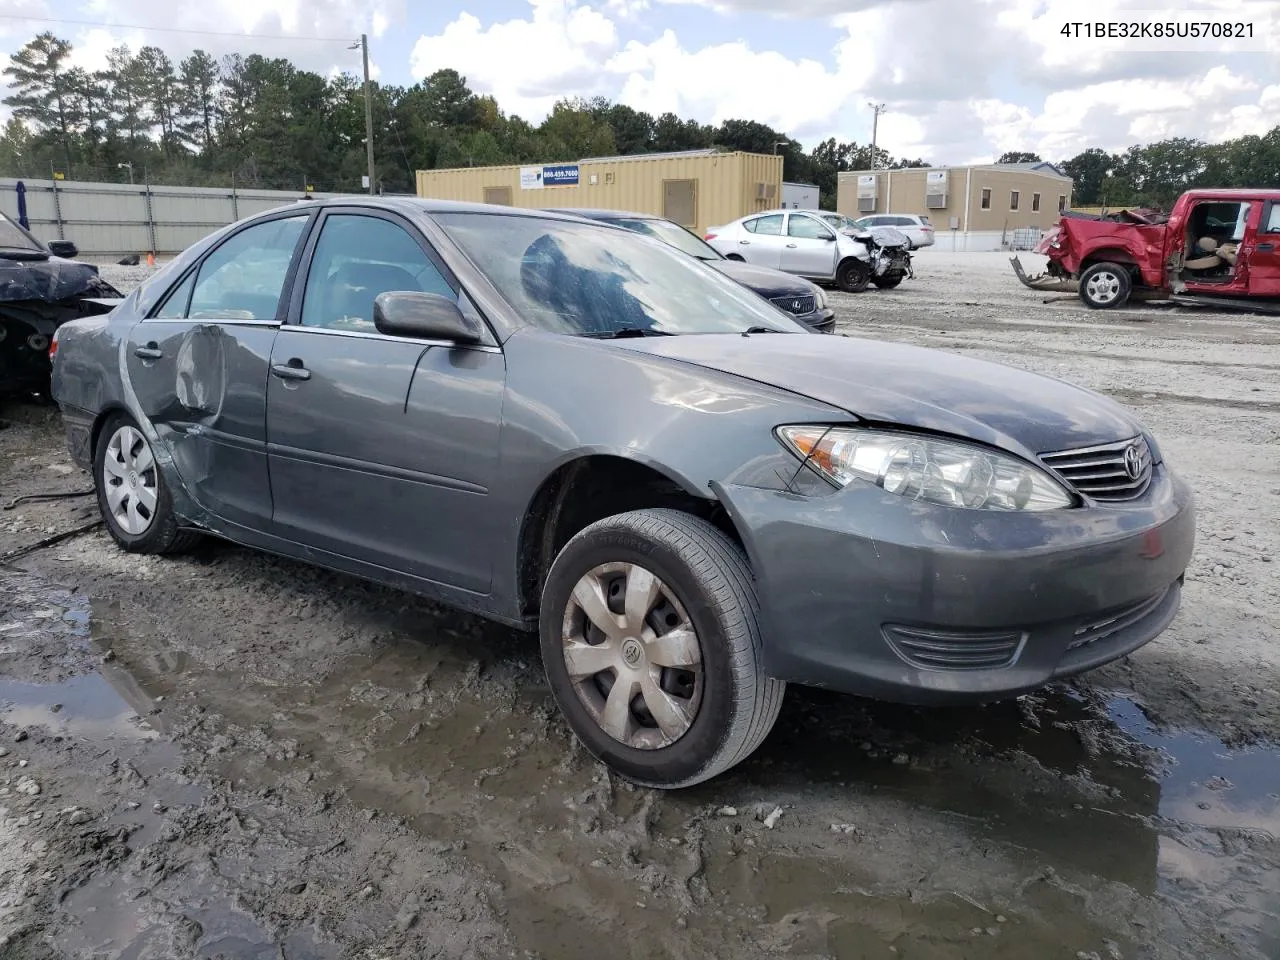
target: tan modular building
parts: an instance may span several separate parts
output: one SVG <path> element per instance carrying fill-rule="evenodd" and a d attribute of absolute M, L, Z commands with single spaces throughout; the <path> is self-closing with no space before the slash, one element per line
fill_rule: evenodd
<path fill-rule="evenodd" d="M 935 229 L 935 249 L 992 250 L 1025 245 L 1058 222 L 1060 212 L 1070 207 L 1073 180 L 1050 163 L 1028 163 L 842 172 L 838 176 L 837 211 L 853 218 L 874 214 L 912 214 L 928 216 Z"/>
<path fill-rule="evenodd" d="M 701 234 L 710 227 L 726 223 L 751 213 L 780 206 L 783 156 L 708 150 L 584 159 L 576 163 L 455 168 L 417 171 L 417 194 L 422 197 L 481 202 L 528 208 L 567 207 L 623 210 L 664 216 Z"/>

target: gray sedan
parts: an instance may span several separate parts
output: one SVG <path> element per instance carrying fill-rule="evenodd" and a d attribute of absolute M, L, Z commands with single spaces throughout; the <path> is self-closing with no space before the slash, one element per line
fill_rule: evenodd
<path fill-rule="evenodd" d="M 719 272 L 649 237 L 557 214 L 423 200 L 358 198 L 299 203 L 240 222 L 206 239 L 161 269 L 108 316 L 78 319 L 59 328 L 52 381 L 75 460 L 92 471 L 108 532 L 126 551 L 175 553 L 206 533 L 416 592 L 539 635 L 549 686 L 571 729 L 594 755 L 634 782 L 672 788 L 705 780 L 749 757 L 774 725 L 787 681 L 919 704 L 1008 698 L 1125 655 L 1157 636 L 1174 617 L 1193 544 L 1193 500 L 1146 429 L 1125 409 L 1098 394 L 1019 370 L 918 347 L 814 334 Z"/>

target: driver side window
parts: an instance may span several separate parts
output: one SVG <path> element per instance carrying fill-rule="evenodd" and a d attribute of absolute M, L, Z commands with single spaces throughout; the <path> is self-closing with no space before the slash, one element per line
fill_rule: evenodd
<path fill-rule="evenodd" d="M 325 218 L 308 272 L 301 314 L 302 326 L 369 332 L 375 331 L 373 312 L 375 298 L 381 293 L 393 291 L 411 291 L 441 294 L 456 301 L 456 293 L 410 233 L 398 224 L 379 217 L 357 214 L 335 214 Z"/>
<path fill-rule="evenodd" d="M 832 236 L 832 232 L 823 224 L 815 218 L 805 215 L 791 214 L 788 219 L 787 233 L 790 237 L 819 240 L 826 239 Z"/>
<path fill-rule="evenodd" d="M 1267 217 L 1263 222 L 1261 232 L 1271 234 L 1280 233 L 1280 202 L 1274 202 L 1269 205 Z"/>

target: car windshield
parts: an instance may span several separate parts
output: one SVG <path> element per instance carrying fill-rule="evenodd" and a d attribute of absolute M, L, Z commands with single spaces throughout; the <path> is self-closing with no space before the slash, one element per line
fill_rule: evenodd
<path fill-rule="evenodd" d="M 0 248 L 15 250 L 23 250 L 44 253 L 41 247 L 16 223 L 6 215 L 0 212 Z"/>
<path fill-rule="evenodd" d="M 807 330 L 753 292 L 699 262 L 654 239 L 597 224 L 488 213 L 436 214 L 435 219 L 523 318 L 541 328 L 570 335 L 591 336 L 738 333 L 759 331 L 801 333 Z"/>
<path fill-rule="evenodd" d="M 629 230 L 653 236 L 680 250 L 701 260 L 719 260 L 724 259 L 717 251 L 704 241 L 676 223 L 667 220 L 628 218 L 605 221 Z"/>

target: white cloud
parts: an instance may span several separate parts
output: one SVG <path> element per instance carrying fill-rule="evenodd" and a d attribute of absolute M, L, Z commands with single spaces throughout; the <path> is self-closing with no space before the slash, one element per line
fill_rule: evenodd
<path fill-rule="evenodd" d="M 869 98 L 889 104 L 879 123 L 879 144 L 894 154 L 953 164 L 989 160 L 1008 150 L 1030 150 L 1060 160 L 1094 144 L 1112 150 L 1173 135 L 1215 141 L 1280 125 L 1280 61 L 1265 54 L 1216 52 L 1134 53 L 1061 36 L 1061 24 L 1090 18 L 1078 0 L 714 0 L 531 0 L 528 16 L 490 23 L 462 13 L 437 36 L 420 38 L 412 58 L 415 77 L 447 65 L 460 70 L 477 90 L 495 95 L 503 108 L 537 123 L 560 97 L 602 94 L 656 115 L 668 111 L 713 124 L 733 116 L 767 123 L 811 145 L 826 137 L 867 142 L 870 132 Z M 725 26 L 741 37 L 747 16 L 758 13 L 815 19 L 814 54 L 827 60 L 789 56 L 744 39 L 693 46 L 679 39 L 680 6 L 692 3 L 726 13 Z M 1262 30 L 1280 31 L 1280 12 L 1267 0 L 1192 0 L 1191 9 L 1231 12 Z M 659 38 L 646 42 L 631 36 L 630 13 L 647 5 L 644 17 L 668 24 Z M 1149 0 L 1117 0 L 1108 6 L 1109 17 L 1153 7 Z"/>

